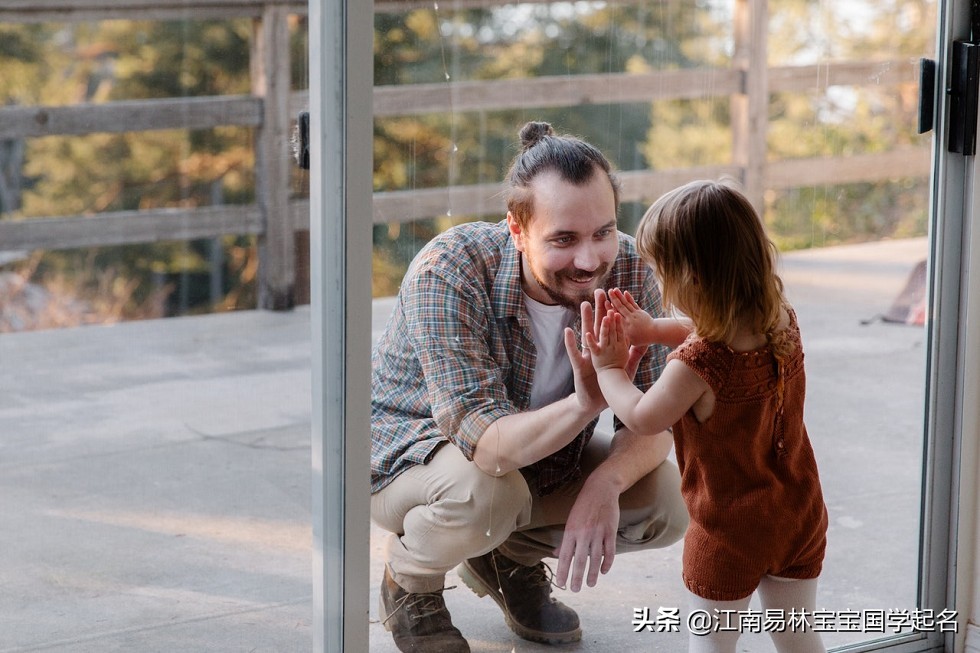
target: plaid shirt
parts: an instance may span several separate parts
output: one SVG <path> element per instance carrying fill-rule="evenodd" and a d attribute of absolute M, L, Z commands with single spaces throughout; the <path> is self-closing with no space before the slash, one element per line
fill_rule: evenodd
<path fill-rule="evenodd" d="M 392 314 L 372 353 L 372 492 L 377 492 L 401 472 L 414 465 L 426 463 L 441 443 L 451 441 L 471 461 L 479 437 L 500 417 L 528 410 L 535 365 L 535 350 L 521 288 L 520 255 L 512 243 L 506 223 L 471 222 L 447 230 L 426 245 L 413 262 L 402 283 Z M 650 315 L 661 316 L 660 295 L 652 272 L 637 255 L 633 237 L 619 233 L 619 253 L 610 272 L 609 286 L 629 290 Z M 594 432 L 597 417 L 565 448 L 521 470 L 540 495 L 580 477 L 580 454 Z M 658 346 L 649 348 L 634 381 L 642 391 L 650 387 L 663 369 L 666 349 Z M 580 343 L 580 318 L 574 327 Z"/>

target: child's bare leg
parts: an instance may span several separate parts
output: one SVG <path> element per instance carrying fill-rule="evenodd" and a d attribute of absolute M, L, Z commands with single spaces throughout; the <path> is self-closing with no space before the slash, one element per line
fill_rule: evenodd
<path fill-rule="evenodd" d="M 703 635 L 691 633 L 689 637 L 689 653 L 735 653 L 740 633 L 739 622 L 739 615 L 747 610 L 750 602 L 751 596 L 735 601 L 712 601 L 688 592 L 688 600 L 690 611 L 702 611 L 713 618 L 721 615 L 720 628 L 713 629 L 708 633 Z"/>
<path fill-rule="evenodd" d="M 758 589 L 764 610 L 781 610 L 786 617 L 787 627 L 781 632 L 769 632 L 778 653 L 825 653 L 826 649 L 823 644 L 820 634 L 812 629 L 812 620 L 809 616 L 816 608 L 817 579 L 802 580 L 781 578 L 770 576 L 762 579 Z M 805 627 L 791 628 L 789 616 L 794 609 L 798 615 L 802 613 L 807 615 Z"/>

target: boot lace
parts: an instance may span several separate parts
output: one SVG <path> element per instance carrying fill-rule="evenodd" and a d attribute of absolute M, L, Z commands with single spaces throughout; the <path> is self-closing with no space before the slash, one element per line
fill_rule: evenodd
<path fill-rule="evenodd" d="M 421 593 L 409 593 L 397 599 L 394 604 L 394 608 L 381 623 L 384 624 L 403 609 L 407 612 L 410 618 L 416 621 L 421 620 L 445 611 L 445 604 L 442 595 L 445 590 L 452 590 L 458 586 L 452 585 L 433 592 Z"/>
<path fill-rule="evenodd" d="M 554 573 L 548 565 L 543 562 L 540 562 L 532 566 L 521 565 L 518 563 L 510 561 L 502 565 L 498 561 L 498 556 L 494 556 L 494 562 L 497 573 L 509 579 L 519 575 L 524 579 L 524 583 L 530 587 L 545 587 L 549 588 L 554 587 L 562 588 L 554 582 Z"/>

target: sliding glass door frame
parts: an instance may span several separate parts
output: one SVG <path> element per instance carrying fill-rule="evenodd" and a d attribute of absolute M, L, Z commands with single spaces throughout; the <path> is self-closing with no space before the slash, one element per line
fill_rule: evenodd
<path fill-rule="evenodd" d="M 937 57 L 932 198 L 933 217 L 930 244 L 931 291 L 926 418 L 920 570 L 920 605 L 927 608 L 957 610 L 959 631 L 937 634 L 935 641 L 945 651 L 965 651 L 971 596 L 976 587 L 975 574 L 978 438 L 980 427 L 977 405 L 980 394 L 980 324 L 976 315 L 980 307 L 980 229 L 973 228 L 980 211 L 980 185 L 977 181 L 976 157 L 949 152 L 951 87 L 953 42 L 971 39 L 970 1 L 966 0 L 946 0 L 938 3 Z"/>
<path fill-rule="evenodd" d="M 311 168 L 310 186 L 312 413 L 313 652 L 368 651 L 370 380 L 370 350 L 371 324 L 372 172 L 373 3 L 369 0 L 309 0 Z"/>
<path fill-rule="evenodd" d="M 368 651 L 370 334 L 371 308 L 371 247 L 373 19 L 372 3 L 355 0 L 310 0 L 311 256 L 313 539 L 313 651 Z M 980 208 L 975 158 L 947 152 L 949 55 L 954 40 L 970 38 L 969 0 L 938 0 L 937 53 L 930 256 L 930 300 L 924 458 L 919 603 L 922 609 L 959 611 L 959 633 L 930 631 L 845 648 L 841 651 L 964 651 L 967 639 L 966 610 L 975 591 L 978 437 L 980 426 L 976 398 L 980 396 L 980 329 L 976 315 L 980 308 L 980 229 L 971 228 Z"/>

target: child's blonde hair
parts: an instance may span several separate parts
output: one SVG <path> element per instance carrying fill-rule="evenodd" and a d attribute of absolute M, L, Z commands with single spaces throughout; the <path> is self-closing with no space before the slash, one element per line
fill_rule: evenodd
<path fill-rule="evenodd" d="M 656 271 L 661 283 L 664 307 L 680 307 L 692 320 L 699 336 L 711 341 L 731 343 L 740 324 L 749 327 L 753 333 L 765 334 L 777 357 L 785 354 L 782 338 L 774 337 L 784 301 L 782 281 L 776 273 L 777 250 L 767 235 L 762 221 L 747 198 L 729 184 L 711 181 L 694 181 L 664 194 L 648 210 L 638 226 L 636 237 L 638 252 Z"/>

